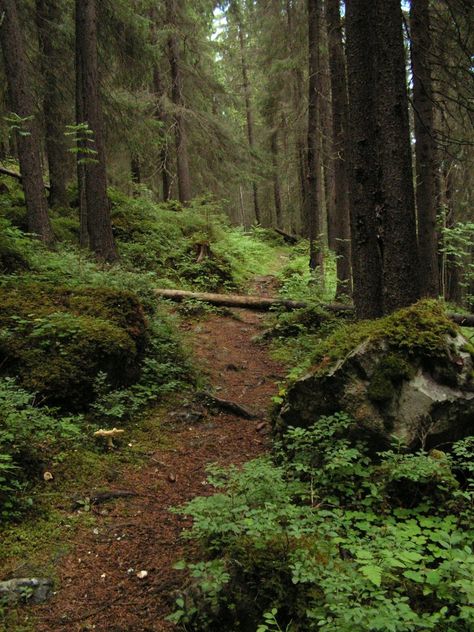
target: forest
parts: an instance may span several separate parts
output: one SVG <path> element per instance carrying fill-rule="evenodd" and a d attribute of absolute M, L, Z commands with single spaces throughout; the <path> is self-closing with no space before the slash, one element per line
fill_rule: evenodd
<path fill-rule="evenodd" d="M 463 0 L 0 0 L 0 632 L 317 632 L 473 632 L 474 617 L 474 5 Z"/>

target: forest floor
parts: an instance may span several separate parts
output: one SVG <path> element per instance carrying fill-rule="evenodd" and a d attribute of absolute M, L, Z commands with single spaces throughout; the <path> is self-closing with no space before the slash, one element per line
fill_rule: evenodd
<path fill-rule="evenodd" d="M 212 314 L 198 320 L 186 320 L 182 326 L 191 341 L 195 362 L 207 377 L 208 383 L 217 397 L 233 401 L 255 412 L 257 417 L 251 421 L 227 413 L 209 410 L 183 395 L 182 403 L 177 397 L 176 408 L 156 413 L 165 439 L 149 454 L 146 464 L 141 467 L 125 466 L 112 486 L 106 481 L 97 481 L 97 489 L 108 488 L 133 491 L 136 495 L 93 507 L 95 520 L 80 528 L 57 566 L 57 590 L 48 605 L 32 608 L 30 612 L 38 632 L 95 630 L 99 632 L 137 632 L 174 630 L 174 626 L 165 619 L 172 610 L 177 591 L 183 587 L 183 572 L 172 568 L 176 561 L 193 558 L 193 545 L 182 536 L 183 529 L 190 526 L 189 520 L 168 510 L 196 497 L 213 493 L 213 489 L 206 481 L 206 468 L 209 464 L 238 465 L 257 456 L 268 448 L 270 429 L 268 419 L 271 398 L 284 374 L 283 367 L 271 359 L 267 348 L 255 339 L 265 326 L 263 314 L 242 310 L 233 310 L 220 314 Z M 260 277 L 255 280 L 253 291 L 262 295 L 273 293 L 272 277 Z"/>

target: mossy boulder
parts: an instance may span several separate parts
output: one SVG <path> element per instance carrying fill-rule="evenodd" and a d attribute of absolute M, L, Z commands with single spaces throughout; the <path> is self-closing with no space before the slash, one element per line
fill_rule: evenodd
<path fill-rule="evenodd" d="M 130 292 L 103 288 L 82 287 L 72 289 L 39 282 L 16 280 L 0 289 L 0 374 L 18 376 L 20 384 L 29 391 L 38 392 L 48 404 L 58 406 L 66 410 L 85 410 L 94 398 L 94 382 L 99 372 L 105 373 L 112 386 L 125 386 L 137 380 L 147 340 L 147 324 L 141 304 L 137 296 Z"/>
<path fill-rule="evenodd" d="M 394 436 L 411 449 L 430 447 L 455 440 L 474 433 L 474 382 L 472 349 L 457 327 L 449 321 L 441 304 L 433 301 L 422 301 L 416 305 L 402 310 L 382 319 L 341 326 L 318 347 L 313 358 L 314 364 L 308 373 L 289 386 L 277 418 L 275 428 L 278 433 L 288 426 L 309 426 L 319 417 L 343 410 L 349 413 L 355 421 L 353 435 L 369 441 L 376 451 L 389 446 Z"/>

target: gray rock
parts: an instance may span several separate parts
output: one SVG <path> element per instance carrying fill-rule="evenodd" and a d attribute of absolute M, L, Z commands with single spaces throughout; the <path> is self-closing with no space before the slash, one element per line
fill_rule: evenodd
<path fill-rule="evenodd" d="M 368 440 L 376 450 L 387 449 L 394 436 L 411 449 L 429 448 L 456 440 L 474 433 L 474 390 L 472 357 L 466 349 L 467 340 L 459 334 L 446 340 L 447 355 L 444 361 L 432 362 L 428 367 L 425 359 L 391 352 L 386 341 L 365 341 L 345 357 L 334 364 L 323 374 L 314 370 L 298 380 L 289 388 L 275 425 L 276 433 L 282 432 L 288 425 L 305 427 L 314 423 L 321 415 L 329 415 L 342 410 L 350 414 L 355 421 L 354 435 Z"/>
<path fill-rule="evenodd" d="M 48 600 L 51 594 L 53 587 L 53 581 L 48 578 L 16 578 L 0 582 L 0 601 L 5 601 L 11 605 L 22 601 L 34 604 L 41 604 Z"/>

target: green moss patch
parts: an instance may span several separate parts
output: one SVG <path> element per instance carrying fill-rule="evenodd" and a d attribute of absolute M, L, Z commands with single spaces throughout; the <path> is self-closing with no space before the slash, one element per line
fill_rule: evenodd
<path fill-rule="evenodd" d="M 137 379 L 147 339 L 147 324 L 139 299 L 130 292 L 101 288 L 77 288 L 55 287 L 48 283 L 30 282 L 17 282 L 0 288 L 0 347 L 1 371 L 3 375 L 18 375 L 20 384 L 28 390 L 39 393 L 51 404 L 58 405 L 69 410 L 80 410 L 86 408 L 94 398 L 93 383 L 99 372 L 105 373 L 112 386 L 128 385 Z"/>
<path fill-rule="evenodd" d="M 342 325 L 326 339 L 319 344 L 314 353 L 312 359 L 313 364 L 317 367 L 317 371 L 323 374 L 337 361 L 344 358 L 359 345 L 366 340 L 375 342 L 384 340 L 388 347 L 390 352 L 408 359 L 415 358 L 428 362 L 435 360 L 443 362 L 448 359 L 450 338 L 454 338 L 459 332 L 459 328 L 448 319 L 442 303 L 430 300 L 423 300 L 414 305 L 396 312 L 380 319 Z"/>
<path fill-rule="evenodd" d="M 413 375 L 413 368 L 402 358 L 394 354 L 391 354 L 382 360 L 375 370 L 367 390 L 367 395 L 371 401 L 381 404 L 388 402 L 392 400 L 396 391 L 404 379 L 410 379 Z"/>

